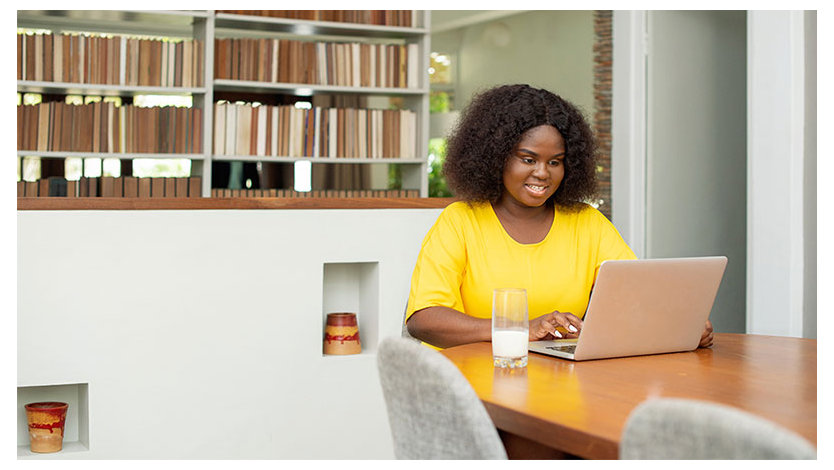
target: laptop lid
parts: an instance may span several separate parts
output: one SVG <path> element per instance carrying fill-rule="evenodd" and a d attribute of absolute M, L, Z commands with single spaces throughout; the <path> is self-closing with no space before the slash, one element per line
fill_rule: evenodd
<path fill-rule="evenodd" d="M 576 345 L 573 360 L 582 360 L 696 350 L 716 296 L 727 262 L 724 256 L 633 260 L 609 260 L 601 264 L 584 320 L 584 326 Z M 545 342 L 531 342 L 531 351 L 549 354 L 553 351 L 543 347 Z"/>

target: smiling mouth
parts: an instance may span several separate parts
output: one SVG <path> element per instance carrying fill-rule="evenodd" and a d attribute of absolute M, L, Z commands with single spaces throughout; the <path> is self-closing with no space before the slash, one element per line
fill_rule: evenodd
<path fill-rule="evenodd" d="M 544 185 L 537 185 L 525 184 L 525 187 L 529 190 L 535 194 L 541 195 L 545 194 L 546 191 L 548 187 Z"/>

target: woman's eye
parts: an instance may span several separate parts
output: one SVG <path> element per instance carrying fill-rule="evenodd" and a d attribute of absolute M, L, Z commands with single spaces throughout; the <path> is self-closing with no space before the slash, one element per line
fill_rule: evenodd
<path fill-rule="evenodd" d="M 531 164 L 535 163 L 535 160 L 533 158 L 525 157 L 520 157 L 522 161 L 523 162 L 527 164 Z"/>
<path fill-rule="evenodd" d="M 554 160 L 549 162 L 549 164 L 552 166 L 558 166 L 562 163 L 561 162 L 560 160 Z"/>

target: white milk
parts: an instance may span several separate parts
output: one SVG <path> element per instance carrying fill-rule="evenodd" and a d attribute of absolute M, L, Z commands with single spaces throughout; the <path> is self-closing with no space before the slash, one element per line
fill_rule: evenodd
<path fill-rule="evenodd" d="M 492 347 L 494 356 L 506 358 L 518 358 L 527 355 L 528 347 L 528 332 L 521 330 L 494 330 L 492 333 Z"/>

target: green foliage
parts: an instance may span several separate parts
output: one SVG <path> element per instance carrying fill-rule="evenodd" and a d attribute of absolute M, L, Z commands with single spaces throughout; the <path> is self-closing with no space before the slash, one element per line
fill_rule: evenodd
<path fill-rule="evenodd" d="M 451 101 L 448 93 L 444 92 L 430 92 L 430 99 L 429 103 L 430 107 L 430 113 L 444 113 L 450 111 L 450 103 Z"/>
<path fill-rule="evenodd" d="M 445 178 L 442 172 L 442 166 L 446 153 L 446 141 L 443 137 L 429 140 L 429 160 L 428 175 L 429 197 L 451 197 L 452 195 L 447 186 Z"/>
<path fill-rule="evenodd" d="M 402 169 L 400 165 L 390 164 L 392 165 L 388 165 L 388 189 L 402 189 Z"/>

